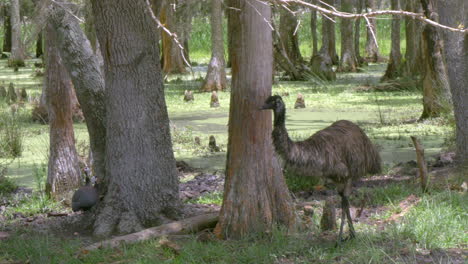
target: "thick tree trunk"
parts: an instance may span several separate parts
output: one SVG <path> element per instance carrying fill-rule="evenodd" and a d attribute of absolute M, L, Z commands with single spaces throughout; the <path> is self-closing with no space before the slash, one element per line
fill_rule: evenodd
<path fill-rule="evenodd" d="M 169 74 L 176 74 L 187 73 L 186 67 L 183 57 L 183 52 L 177 43 L 174 41 L 173 36 L 171 36 L 164 31 L 162 31 L 162 37 L 163 69 L 164 73 Z M 160 20 L 163 25 L 172 33 L 177 33 L 179 43 L 182 45 L 183 41 L 177 31 L 178 27 L 176 17 L 176 13 L 174 9 L 175 0 L 165 0 L 160 14 Z"/>
<path fill-rule="evenodd" d="M 297 30 L 298 22 L 297 17 L 288 10 L 284 8 L 280 8 L 280 13 L 279 30 L 281 43 L 290 61 L 296 64 L 302 63 L 302 57 L 299 48 L 298 35 L 296 31 Z M 294 11 L 293 7 L 288 7 L 291 9 Z"/>
<path fill-rule="evenodd" d="M 358 64 L 355 54 L 353 31 L 354 19 L 341 19 L 341 57 L 339 66 L 338 71 L 345 72 L 356 72 Z M 353 9 L 353 0 L 341 0 L 341 11 L 346 12 L 352 13 Z"/>
<path fill-rule="evenodd" d="M 78 160 L 78 156 L 76 151 L 72 115 L 73 117 L 72 96 L 72 91 L 73 87 L 69 76 L 62 64 L 61 58 L 58 51 L 55 32 L 49 24 L 46 29 L 47 48 L 46 65 L 46 97 L 49 115 L 50 133 L 50 146 L 46 192 L 58 201 L 64 199 L 71 202 L 71 197 L 75 189 L 79 187 L 81 182 L 80 171 Z"/>
<path fill-rule="evenodd" d="M 11 44 L 12 36 L 11 38 L 12 31 L 10 13 L 10 8 L 9 8 L 5 5 L 2 6 L 3 12 L 3 23 L 4 29 L 3 27 L 4 33 L 3 46 L 2 51 L 5 52 L 11 52 Z M 5 58 L 6 55 L 2 54 L 2 58 Z"/>
<path fill-rule="evenodd" d="M 226 177 L 223 203 L 218 224 L 215 230 L 216 235 L 223 238 L 239 238 L 252 233 L 269 231 L 277 224 L 292 228 L 295 224 L 295 217 L 289 193 L 283 177 L 280 165 L 274 154 L 271 136 L 271 114 L 257 110 L 271 93 L 272 77 L 272 33 L 268 24 L 263 20 L 271 18 L 271 11 L 269 6 L 259 2 L 244 0 L 232 0 L 229 6 L 241 9 L 230 21 L 232 27 L 239 27 L 233 37 L 239 41 L 239 49 L 233 62 L 233 81 L 232 85 Z"/>
<path fill-rule="evenodd" d="M 468 91 L 467 87 L 468 81 L 468 49 L 468 34 L 463 34 L 447 31 L 443 31 L 442 35 L 444 40 L 444 52 L 446 61 L 449 67 L 447 68 L 453 103 L 456 123 L 456 137 L 457 159 L 459 163 L 459 167 L 466 171 L 468 167 Z M 440 21 L 442 24 L 454 27 L 461 25 L 468 26 L 467 2 L 463 0 L 444 1 L 437 1 Z"/>
<path fill-rule="evenodd" d="M 312 57 L 318 54 L 318 46 L 317 27 L 317 11 L 314 9 L 313 9 L 309 12 L 311 12 L 311 21 L 310 28 L 311 26 L 312 45 Z M 317 4 L 317 0 L 312 0 L 312 4 Z"/>
<path fill-rule="evenodd" d="M 24 56 L 22 48 L 21 37 L 20 11 L 19 0 L 11 0 L 10 10 L 11 8 L 10 16 L 12 32 L 11 35 L 11 52 L 10 61 L 15 63 L 16 66 L 24 66 Z"/>
<path fill-rule="evenodd" d="M 61 8 L 54 8 L 48 18 L 57 35 L 57 41 L 63 63 L 69 73 L 75 89 L 77 97 L 82 109 L 85 119 L 90 140 L 90 144 L 93 160 L 93 171 L 99 182 L 99 189 L 100 193 L 105 194 L 108 180 L 107 180 L 105 168 L 106 130 L 106 112 L 104 98 L 104 79 L 100 69 L 100 64 L 92 49 L 89 41 L 86 37 L 77 20 L 66 11 Z"/>
<path fill-rule="evenodd" d="M 94 234 L 98 236 L 108 236 L 114 231 L 121 233 L 130 233 L 148 226 L 158 225 L 170 218 L 177 218 L 179 205 L 178 192 L 178 179 L 172 147 L 167 109 L 165 103 L 163 81 L 159 62 L 158 37 L 155 24 L 150 15 L 150 8 L 144 1 L 134 0 L 92 0 L 95 23 L 105 63 L 105 85 L 107 122 L 106 149 L 106 172 L 109 182 L 108 190 L 100 206 L 94 228 Z"/>
<path fill-rule="evenodd" d="M 405 63 L 404 67 L 405 75 L 415 78 L 419 76 L 422 72 L 424 67 L 422 61 L 423 57 L 421 45 L 422 27 L 422 23 L 410 17 L 405 17 L 406 37 L 406 44 Z M 421 13 L 421 6 L 419 1 L 415 0 L 406 0 L 405 10 L 411 12 Z"/>
<path fill-rule="evenodd" d="M 380 60 L 380 56 L 377 43 L 378 39 L 377 30 L 377 22 L 375 17 L 370 17 L 369 20 L 370 24 L 367 24 L 367 28 L 366 51 L 366 59 L 370 62 L 377 62 Z M 368 12 L 375 11 L 376 11 L 376 0 L 365 0 L 366 2 L 366 7 Z"/>
<path fill-rule="evenodd" d="M 38 34 L 38 38 L 36 44 L 36 50 L 35 54 L 36 53 L 35 57 L 38 58 L 42 57 L 43 55 L 43 34 L 42 32 Z"/>
<path fill-rule="evenodd" d="M 447 113 L 451 111 L 450 88 L 448 80 L 448 75 L 444 59 L 442 54 L 443 50 L 443 45 L 442 40 L 437 29 L 429 25 L 425 25 L 423 30 L 422 43 L 424 72 L 423 75 L 423 112 L 420 118 L 420 120 L 439 116 L 444 113 Z M 433 20 L 439 21 L 434 13 L 434 6 L 432 0 L 421 0 L 425 15 Z"/>
<path fill-rule="evenodd" d="M 223 29 L 222 26 L 222 0 L 211 0 L 212 4 L 211 27 L 212 52 L 212 56 L 210 61 L 204 83 L 200 89 L 205 92 L 216 91 L 220 91 L 225 89 L 227 85 L 225 68 L 224 53 Z"/>
<path fill-rule="evenodd" d="M 391 39 L 391 49 L 389 61 L 386 71 L 382 79 L 383 81 L 388 80 L 395 79 L 401 75 L 400 69 L 401 65 L 400 37 L 400 16 L 394 14 L 392 18 Z M 399 10 L 400 8 L 399 4 L 399 0 L 391 0 L 391 10 Z"/>
<path fill-rule="evenodd" d="M 360 29 L 361 19 L 356 19 L 354 27 L 354 41 L 355 55 L 358 62 L 358 65 L 362 65 L 364 62 L 364 60 L 361 55 L 360 46 Z M 356 0 L 356 13 L 361 13 L 363 9 L 363 1 L 365 0 Z"/>

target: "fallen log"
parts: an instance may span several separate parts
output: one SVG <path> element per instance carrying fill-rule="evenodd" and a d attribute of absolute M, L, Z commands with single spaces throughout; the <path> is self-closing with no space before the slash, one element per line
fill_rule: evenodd
<path fill-rule="evenodd" d="M 124 243 L 126 244 L 130 244 L 166 235 L 176 235 L 192 233 L 203 230 L 203 229 L 212 228 L 217 224 L 219 212 L 197 216 L 166 224 L 142 230 L 138 232 L 116 237 L 92 244 L 82 249 L 82 251 L 89 251 L 104 248 L 114 248 L 119 246 Z"/>

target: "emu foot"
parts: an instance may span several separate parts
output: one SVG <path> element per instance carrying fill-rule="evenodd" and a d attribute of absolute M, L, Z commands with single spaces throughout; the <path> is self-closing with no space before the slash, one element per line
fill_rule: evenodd
<path fill-rule="evenodd" d="M 341 246 L 342 244 L 343 243 L 347 241 L 351 240 L 355 238 L 355 234 L 354 233 L 350 233 L 350 235 L 345 238 L 339 237 L 336 242 L 335 244 L 335 248 L 337 248 Z"/>

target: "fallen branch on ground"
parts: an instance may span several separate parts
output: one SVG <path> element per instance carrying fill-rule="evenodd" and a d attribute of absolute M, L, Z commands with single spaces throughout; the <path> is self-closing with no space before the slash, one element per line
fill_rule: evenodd
<path fill-rule="evenodd" d="M 165 235 L 193 233 L 208 228 L 213 228 L 218 221 L 218 212 L 197 216 L 166 224 L 142 230 L 138 232 L 116 237 L 93 244 L 82 249 L 85 251 L 89 251 L 104 248 L 114 248 L 124 243 L 126 244 L 130 244 L 158 237 Z"/>

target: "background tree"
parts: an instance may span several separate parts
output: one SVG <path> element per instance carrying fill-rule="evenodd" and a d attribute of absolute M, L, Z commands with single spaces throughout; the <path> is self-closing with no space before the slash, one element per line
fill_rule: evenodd
<path fill-rule="evenodd" d="M 464 34 L 448 31 L 443 31 L 444 49 L 445 58 L 449 67 L 447 68 L 453 104 L 456 123 L 456 138 L 457 158 L 461 168 L 467 170 L 468 166 L 468 90 L 466 86 L 468 82 L 468 51 L 468 34 Z M 457 0 L 449 1 L 437 0 L 437 9 L 439 13 L 440 22 L 445 25 L 456 27 L 468 25 L 467 2 L 463 0 Z"/>
<path fill-rule="evenodd" d="M 36 43 L 36 48 L 35 53 L 36 53 L 35 57 L 38 58 L 42 57 L 43 53 L 43 33 L 41 32 L 40 34 L 39 32 Z"/>
<path fill-rule="evenodd" d="M 24 66 L 24 52 L 22 48 L 21 36 L 21 32 L 20 11 L 19 0 L 11 0 L 10 5 L 10 21 L 12 30 L 11 35 L 11 49 L 10 62 L 13 62 L 17 66 Z"/>
<path fill-rule="evenodd" d="M 366 49 L 365 47 L 366 53 L 366 57 L 369 62 L 378 62 L 380 58 L 377 41 L 378 41 L 377 30 L 377 21 L 375 17 L 369 17 L 369 23 L 367 24 L 367 28 Z M 377 10 L 376 0 L 365 0 L 366 2 L 366 7 L 368 12 Z"/>
<path fill-rule="evenodd" d="M 389 62 L 386 70 L 382 80 L 387 80 L 394 79 L 400 76 L 401 59 L 400 42 L 401 42 L 400 35 L 400 16 L 394 14 L 392 18 L 391 37 L 391 48 Z M 399 0 L 391 0 L 391 10 L 400 10 Z"/>
<path fill-rule="evenodd" d="M 80 186 L 81 181 L 78 157 L 75 146 L 75 141 L 73 125 L 72 84 L 69 76 L 62 64 L 57 45 L 55 33 L 50 24 L 46 28 L 47 39 L 46 74 L 45 82 L 46 90 L 46 99 L 48 107 L 50 130 L 50 146 L 46 192 L 57 200 L 64 199 L 70 201 L 74 190 Z"/>
<path fill-rule="evenodd" d="M 183 57 L 183 52 L 174 40 L 174 37 L 169 35 L 166 31 L 162 31 L 162 57 L 163 71 L 167 74 L 174 74 L 187 73 L 186 67 Z M 182 35 L 176 30 L 178 29 L 176 13 L 175 8 L 177 4 L 177 0 L 164 0 L 160 15 L 160 21 L 171 33 L 175 33 L 178 37 Z"/>
<path fill-rule="evenodd" d="M 297 18 L 294 12 L 298 9 L 292 6 L 289 6 L 288 9 L 284 8 L 280 8 L 279 32 L 281 43 L 290 61 L 294 64 L 302 63 L 303 60 L 300 52 L 299 45 L 297 30 L 298 22 Z"/>
<path fill-rule="evenodd" d="M 310 22 L 312 41 L 312 57 L 318 54 L 318 46 L 317 27 L 317 12 L 314 8 L 310 10 L 311 14 L 311 24 Z M 312 5 L 313 4 L 317 4 L 317 0 L 311 0 Z"/>
<path fill-rule="evenodd" d="M 257 1 L 239 0 L 231 0 L 228 6 L 240 9 L 228 22 L 232 23 L 229 28 L 238 27 L 237 31 L 231 33 L 239 45 L 237 52 L 232 59 L 232 68 L 233 76 L 232 81 L 231 104 L 229 119 L 229 132 L 226 174 L 223 203 L 215 233 L 221 238 L 238 238 L 254 232 L 263 232 L 272 229 L 274 225 L 279 224 L 290 228 L 296 223 L 290 196 L 283 177 L 280 165 L 274 155 L 271 137 L 271 114 L 257 110 L 271 93 L 272 77 L 272 33 L 268 23 L 264 19 L 270 20 L 271 16 L 271 11 L 269 6 Z"/>
<path fill-rule="evenodd" d="M 361 55 L 360 48 L 360 34 L 361 28 L 360 30 L 361 19 L 357 19 L 355 20 L 354 31 L 354 41 L 355 55 L 358 62 L 358 65 L 362 65 L 364 61 Z M 364 3 L 362 2 L 365 0 L 356 0 L 355 5 L 356 3 L 356 13 L 360 13 L 362 12 Z"/>
<path fill-rule="evenodd" d="M 11 36 L 12 30 L 11 26 L 10 9 L 9 5 L 5 2 L 2 4 L 3 22 L 3 33 L 4 31 L 3 45 L 2 52 L 11 52 L 11 42 L 12 38 Z M 6 57 L 6 55 L 2 53 L 2 58 Z"/>
<path fill-rule="evenodd" d="M 341 55 L 340 62 L 338 70 L 344 72 L 357 72 L 358 63 L 357 59 L 355 55 L 355 46 L 354 48 L 355 41 L 353 37 L 353 31 L 354 19 L 341 19 L 340 30 L 341 28 Z M 353 9 L 353 0 L 341 0 L 341 11 L 346 12 L 352 13 Z"/>
<path fill-rule="evenodd" d="M 437 117 L 444 113 L 447 113 L 451 111 L 450 89 L 448 79 L 448 75 L 443 55 L 443 45 L 441 37 L 437 29 L 430 25 L 424 25 L 422 37 L 423 62 L 424 70 L 422 83 L 423 87 L 423 112 L 420 119 L 424 119 L 433 117 Z M 421 0 L 425 16 L 435 21 L 439 21 L 435 13 L 434 1 L 430 0 Z"/>
<path fill-rule="evenodd" d="M 405 54 L 405 65 L 403 65 L 405 75 L 410 77 L 415 78 L 421 74 L 423 68 L 422 64 L 422 60 L 423 56 L 421 46 L 422 26 L 421 22 L 407 16 L 405 19 L 406 51 Z M 417 0 L 406 0 L 405 10 L 411 12 L 422 13 L 420 2 Z"/>
<path fill-rule="evenodd" d="M 204 83 L 201 88 L 201 90 L 206 92 L 211 91 L 220 91 L 225 89 L 227 84 L 225 68 L 224 51 L 223 29 L 222 24 L 222 0 L 211 0 L 212 7 L 211 22 L 211 32 L 212 54 L 210 62 L 208 66 L 207 73 Z"/>
<path fill-rule="evenodd" d="M 162 76 L 159 62 L 158 37 L 152 11 L 145 1 L 133 0 L 92 0 L 93 11 L 98 38 L 104 58 L 107 131 L 106 138 L 106 176 L 109 182 L 106 194 L 99 208 L 93 234 L 100 236 L 107 236 L 113 232 L 128 233 L 149 226 L 157 225 L 169 218 L 177 217 L 179 204 L 178 193 L 178 178 L 170 135 L 168 114 L 165 102 Z"/>

